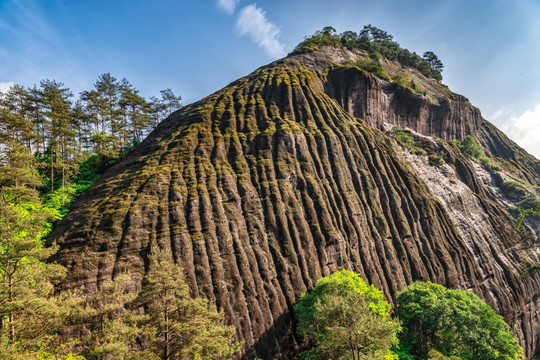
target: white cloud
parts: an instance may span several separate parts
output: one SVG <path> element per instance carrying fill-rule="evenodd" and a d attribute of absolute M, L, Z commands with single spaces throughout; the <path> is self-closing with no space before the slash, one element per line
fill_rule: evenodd
<path fill-rule="evenodd" d="M 533 111 L 529 110 L 525 112 L 520 116 L 512 116 L 510 121 L 502 127 L 503 131 L 511 138 L 533 155 L 540 159 L 540 103 Z"/>
<path fill-rule="evenodd" d="M 277 26 L 266 19 L 266 13 L 255 5 L 248 5 L 242 9 L 237 22 L 237 25 L 242 35 L 248 34 L 250 38 L 266 51 L 270 56 L 276 58 L 284 56 L 284 46 L 280 43 L 278 39 L 280 31 Z"/>
<path fill-rule="evenodd" d="M 14 85 L 14 82 L 0 82 L 0 92 L 4 93 L 5 92 L 11 87 Z"/>
<path fill-rule="evenodd" d="M 239 2 L 239 0 L 218 0 L 217 2 L 217 6 L 224 11 L 230 15 L 232 15 L 234 12 Z"/>

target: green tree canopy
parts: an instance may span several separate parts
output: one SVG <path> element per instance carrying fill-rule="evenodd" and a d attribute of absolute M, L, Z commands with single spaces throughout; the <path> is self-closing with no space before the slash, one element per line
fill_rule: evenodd
<path fill-rule="evenodd" d="M 150 265 L 148 273 L 143 280 L 141 291 L 135 303 L 145 308 L 145 318 L 141 323 L 149 337 L 153 354 L 160 354 L 160 359 L 220 359 L 229 358 L 240 349 L 239 344 L 234 341 L 235 327 L 224 325 L 224 313 L 219 311 L 204 298 L 191 299 L 188 288 L 183 279 L 183 271 L 181 267 L 175 264 L 169 251 L 157 250 L 150 257 Z"/>
<path fill-rule="evenodd" d="M 311 36 L 305 37 L 303 41 L 295 47 L 292 54 L 304 53 L 314 51 L 323 46 L 340 47 L 344 47 L 348 49 L 358 49 L 366 51 L 371 58 L 377 60 L 382 57 L 399 62 L 403 67 L 411 67 L 416 69 L 425 76 L 433 78 L 437 80 L 442 80 L 442 71 L 444 67 L 442 61 L 431 51 L 425 52 L 423 58 L 417 54 L 401 47 L 397 42 L 393 40 L 393 36 L 386 31 L 369 24 L 364 26 L 362 30 L 358 33 L 351 31 L 346 31 L 340 34 L 331 26 L 324 27 L 322 30 L 317 31 Z"/>
<path fill-rule="evenodd" d="M 359 275 L 343 269 L 331 275 L 320 279 L 313 290 L 309 293 L 303 294 L 294 308 L 295 315 L 299 321 L 297 332 L 308 340 L 309 349 L 302 354 L 303 359 L 375 359 L 392 358 L 389 348 L 396 343 L 399 324 L 391 319 L 389 315 L 391 307 L 383 298 L 382 292 L 373 286 L 367 286 Z"/>
<path fill-rule="evenodd" d="M 448 290 L 440 285 L 429 282 L 415 282 L 398 294 L 396 312 L 403 325 L 403 332 L 400 337 L 400 345 L 409 350 L 411 354 L 425 360 L 432 349 L 437 351 L 446 356 L 456 356 L 464 360 L 504 360 L 521 359 L 522 350 L 513 336 L 503 318 L 495 313 L 487 304 L 472 292 L 461 290 Z"/>

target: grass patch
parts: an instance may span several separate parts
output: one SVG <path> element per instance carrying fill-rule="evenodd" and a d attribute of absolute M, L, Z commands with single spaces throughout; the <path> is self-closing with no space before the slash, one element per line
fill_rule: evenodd
<path fill-rule="evenodd" d="M 392 130 L 394 134 L 394 138 L 402 145 L 409 150 L 412 154 L 419 155 L 425 155 L 427 154 L 425 150 L 415 145 L 415 142 L 412 136 L 409 135 L 402 127 L 398 126 L 393 126 Z"/>
<path fill-rule="evenodd" d="M 378 60 L 374 60 L 370 58 L 366 60 L 358 60 L 355 64 L 357 67 L 368 72 L 373 74 L 378 77 L 384 80 L 390 81 L 390 78 L 386 71 L 379 62 Z"/>
<path fill-rule="evenodd" d="M 503 191 L 507 196 L 508 197 L 513 200 L 519 200 L 524 198 L 528 193 L 528 191 L 526 187 L 521 183 L 517 181 L 513 180 L 507 180 L 502 183 L 501 187 Z"/>
<path fill-rule="evenodd" d="M 460 140 L 457 139 L 450 141 L 460 149 L 462 153 L 473 158 L 477 159 L 480 164 L 483 168 L 487 170 L 496 172 L 502 169 L 499 163 L 485 155 L 483 150 L 477 143 L 474 137 L 468 134 L 464 139 Z"/>

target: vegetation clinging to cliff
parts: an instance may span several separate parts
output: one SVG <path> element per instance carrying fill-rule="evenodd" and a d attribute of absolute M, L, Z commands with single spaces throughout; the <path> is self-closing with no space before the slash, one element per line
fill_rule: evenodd
<path fill-rule="evenodd" d="M 442 71 L 444 67 L 438 56 L 431 51 L 425 52 L 422 57 L 415 53 L 401 47 L 397 42 L 393 41 L 393 36 L 383 30 L 371 25 L 367 25 L 358 33 L 351 31 L 346 31 L 342 33 L 338 33 L 333 27 L 328 26 L 316 32 L 311 36 L 307 37 L 293 50 L 292 54 L 297 54 L 310 52 L 316 50 L 322 46 L 344 47 L 348 49 L 358 49 L 367 51 L 371 58 L 378 60 L 379 58 L 384 57 L 390 60 L 397 60 L 402 66 L 415 68 L 425 76 L 438 80 L 442 80 Z"/>

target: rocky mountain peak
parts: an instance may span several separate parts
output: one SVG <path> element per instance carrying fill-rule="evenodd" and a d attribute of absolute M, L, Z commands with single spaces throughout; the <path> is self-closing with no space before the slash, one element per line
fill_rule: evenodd
<path fill-rule="evenodd" d="M 70 270 L 65 287 L 84 285 L 89 289 L 126 271 L 136 280 L 143 277 L 149 249 L 155 244 L 172 250 L 176 262 L 182 266 L 193 296 L 205 296 L 224 310 L 229 323 L 236 325 L 246 356 L 294 358 L 300 344 L 293 331 L 292 307 L 301 293 L 310 290 L 318 279 L 341 267 L 361 273 L 367 282 L 377 285 L 392 302 L 397 292 L 415 280 L 430 280 L 449 287 L 473 290 L 506 318 L 529 357 L 539 350 L 539 272 L 524 270 L 524 260 L 536 265 L 535 236 L 528 227 L 516 229 L 510 201 L 500 189 L 507 173 L 532 187 L 539 186 L 540 164 L 480 116 L 479 110 L 437 81 L 389 60 L 374 61 L 361 51 L 322 47 L 316 51 L 292 55 L 259 69 L 215 93 L 169 116 L 138 148 L 110 169 L 74 206 L 49 237 L 62 247 L 56 258 Z M 501 169 L 499 173 L 485 169 L 447 140 L 462 139 L 471 134 Z M 405 128 L 419 150 L 416 154 L 395 140 L 394 126 Z M 445 164 L 430 167 L 430 155 L 442 157 Z"/>

